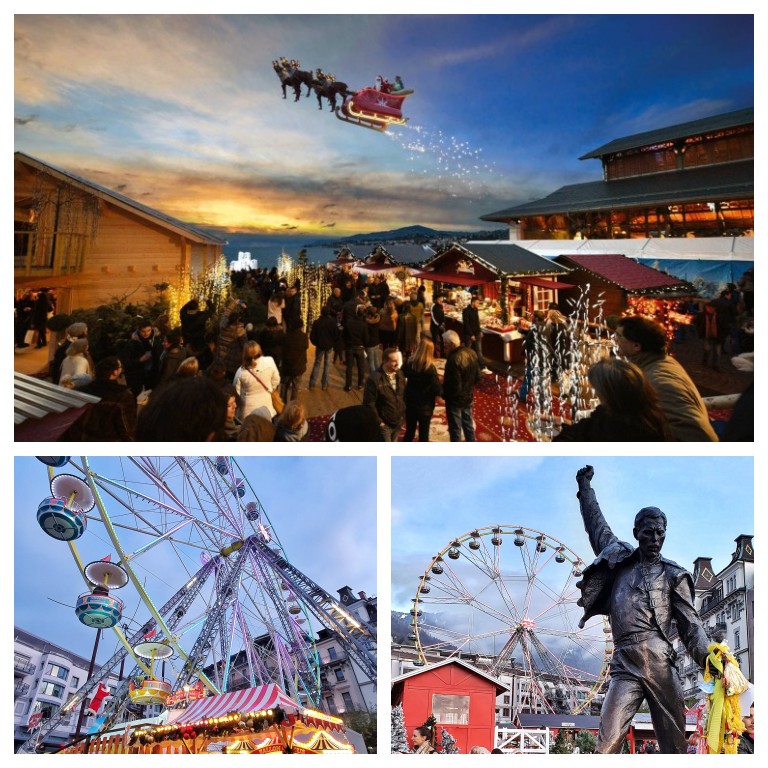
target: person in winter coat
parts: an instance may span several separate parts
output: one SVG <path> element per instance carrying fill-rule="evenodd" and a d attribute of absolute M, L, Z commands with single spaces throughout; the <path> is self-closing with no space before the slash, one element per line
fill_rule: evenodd
<path fill-rule="evenodd" d="M 341 336 L 335 315 L 327 304 L 321 310 L 321 316 L 313 322 L 310 334 L 310 340 L 315 347 L 315 358 L 309 382 L 309 390 L 314 389 L 319 375 L 321 364 L 323 368 L 321 382 L 323 391 L 328 388 L 329 370 L 329 362 L 336 346 L 339 342 Z"/>
<path fill-rule="evenodd" d="M 414 352 L 419 339 L 418 321 L 412 310 L 412 306 L 410 302 L 406 302 L 403 306 L 398 320 L 397 333 L 397 346 L 401 351 L 405 362 Z"/>
<path fill-rule="evenodd" d="M 308 435 L 309 427 L 306 417 L 306 413 L 303 404 L 297 400 L 293 400 L 286 405 L 282 414 L 275 419 L 276 425 L 276 430 L 273 442 L 296 442 L 305 441 Z"/>
<path fill-rule="evenodd" d="M 236 372 L 242 359 L 242 351 L 247 339 L 246 329 L 239 310 L 232 309 L 224 315 L 216 346 L 215 358 L 222 361 L 226 369 L 227 377 L 231 380 Z"/>
<path fill-rule="evenodd" d="M 442 346 L 442 336 L 445 331 L 445 313 L 443 303 L 445 298 L 441 295 L 434 296 L 434 301 L 430 309 L 430 334 L 434 344 L 436 357 L 440 358 L 444 357 Z"/>
<path fill-rule="evenodd" d="M 122 372 L 122 364 L 116 356 L 110 356 L 99 361 L 95 368 L 95 379 L 81 390 L 85 393 L 99 397 L 100 401 L 90 407 L 74 426 L 78 430 L 77 434 L 67 432 L 67 439 L 100 442 L 124 442 L 133 441 L 136 427 L 137 413 L 136 399 L 130 389 L 118 381 Z"/>
<path fill-rule="evenodd" d="M 380 367 L 381 362 L 380 336 L 379 329 L 381 318 L 379 311 L 373 305 L 369 305 L 366 309 L 365 319 L 368 327 L 368 343 L 365 349 L 368 361 L 370 373 L 374 372 Z"/>
<path fill-rule="evenodd" d="M 588 379 L 601 402 L 590 416 L 564 428 L 554 441 L 622 442 L 671 441 L 671 432 L 659 405 L 658 397 L 640 369 L 631 363 L 616 358 L 600 360 L 589 368 Z"/>
<path fill-rule="evenodd" d="M 262 349 L 263 355 L 272 357 L 279 369 L 282 361 L 282 349 L 285 333 L 282 326 L 275 317 L 268 318 L 265 326 L 257 335 L 257 340 Z"/>
<path fill-rule="evenodd" d="M 458 334 L 454 331 L 447 331 L 443 337 L 444 348 L 447 356 L 444 373 L 443 389 L 450 442 L 461 442 L 462 431 L 467 442 L 475 442 L 475 433 L 473 413 L 474 397 L 474 389 L 481 379 L 480 367 L 475 351 L 469 347 L 461 346 Z"/>
<path fill-rule="evenodd" d="M 621 317 L 616 329 L 614 339 L 620 355 L 639 367 L 656 391 L 661 408 L 668 421 L 673 437 L 677 441 L 718 441 L 717 436 L 710 422 L 706 407 L 695 385 L 681 365 L 666 353 L 666 335 L 662 326 L 650 319 L 642 316 Z"/>
<path fill-rule="evenodd" d="M 243 423 L 246 417 L 257 408 L 263 406 L 267 408 L 272 418 L 277 414 L 273 406 L 271 393 L 280 385 L 280 375 L 273 359 L 262 354 L 262 350 L 257 342 L 250 341 L 245 344 L 243 352 L 243 361 L 234 378 L 234 385 L 240 401 L 240 408 L 238 416 Z"/>
<path fill-rule="evenodd" d="M 163 351 L 160 357 L 160 376 L 159 383 L 164 383 L 174 376 L 183 360 L 187 359 L 187 353 L 183 346 L 182 334 L 180 329 L 173 329 L 163 338 Z"/>
<path fill-rule="evenodd" d="M 478 296 L 472 296 L 469 306 L 465 307 L 462 312 L 463 332 L 463 340 L 465 345 L 473 349 L 476 353 L 482 372 L 490 372 L 486 365 L 482 352 L 482 333 L 479 315 L 479 306 L 480 300 Z"/>
<path fill-rule="evenodd" d="M 397 346 L 397 327 L 399 315 L 394 297 L 388 296 L 380 313 L 379 333 L 380 337 L 380 341 L 384 348 Z"/>
<path fill-rule="evenodd" d="M 74 340 L 68 347 L 65 358 L 61 367 L 60 385 L 77 389 L 81 389 L 92 381 L 93 377 L 92 363 L 88 354 L 88 338 L 80 338 Z"/>
<path fill-rule="evenodd" d="M 61 367 L 64 361 L 68 349 L 70 345 L 75 339 L 86 338 L 88 334 L 88 329 L 86 323 L 80 322 L 75 322 L 67 327 L 65 339 L 57 348 L 50 366 L 50 372 L 53 383 L 58 384 L 61 376 Z"/>
<path fill-rule="evenodd" d="M 406 382 L 404 374 L 399 368 L 399 359 L 398 350 L 394 348 L 387 348 L 383 354 L 383 363 L 379 370 L 370 376 L 366 383 L 363 399 L 363 404 L 370 407 L 375 413 L 379 421 L 383 439 L 387 442 L 396 442 L 402 427 L 405 415 L 405 401 L 404 397 Z"/>
<path fill-rule="evenodd" d="M 405 415 L 406 429 L 403 442 L 412 442 L 418 425 L 419 441 L 424 442 L 429 441 L 430 422 L 435 408 L 435 398 L 441 394 L 442 390 L 438 374 L 433 362 L 434 345 L 431 339 L 423 337 L 415 353 L 405 365 L 403 371 L 406 378 L 405 400 L 406 410 Z"/>
<path fill-rule="evenodd" d="M 162 343 L 162 337 L 155 330 L 151 322 L 146 320 L 140 322 L 136 330 L 120 352 L 120 357 L 123 363 L 125 377 L 128 385 L 134 395 L 139 395 L 142 389 L 151 390 L 157 384 L 160 373 L 160 358 L 163 350 Z"/>
<path fill-rule="evenodd" d="M 182 333 L 185 343 L 192 352 L 202 349 L 206 343 L 206 327 L 208 319 L 211 317 L 212 311 L 209 304 L 204 310 L 200 309 L 200 299 L 194 298 L 181 307 L 180 312 L 180 318 Z"/>
<path fill-rule="evenodd" d="M 307 335 L 303 328 L 303 320 L 299 319 L 290 321 L 296 325 L 290 326 L 283 341 L 283 354 L 281 368 L 281 395 L 286 404 L 289 400 L 294 400 L 298 397 L 299 382 L 307 367 L 307 353 L 309 342 Z"/>
<path fill-rule="evenodd" d="M 365 320 L 365 305 L 359 304 L 354 317 L 345 322 L 343 331 L 346 359 L 345 391 L 350 392 L 352 384 L 352 374 L 353 362 L 357 367 L 358 390 L 363 388 L 365 373 L 365 349 L 369 344 L 369 334 L 367 324 Z"/>

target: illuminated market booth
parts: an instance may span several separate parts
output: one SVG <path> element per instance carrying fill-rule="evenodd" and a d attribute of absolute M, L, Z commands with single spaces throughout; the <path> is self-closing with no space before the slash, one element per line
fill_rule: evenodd
<path fill-rule="evenodd" d="M 168 710 L 157 718 L 118 725 L 91 738 L 87 737 L 60 751 L 69 754 L 255 754 L 281 753 L 292 754 L 315 754 L 329 752 L 356 752 L 340 718 L 300 706 L 273 683 L 206 697 L 204 689 L 180 691 L 167 700 Z"/>
<path fill-rule="evenodd" d="M 421 270 L 412 270 L 411 274 L 420 279 L 433 282 L 432 295 L 442 293 L 445 297 L 446 328 L 455 330 L 462 336 L 462 312 L 476 294 L 481 300 L 479 313 L 483 334 L 483 354 L 487 359 L 506 362 L 516 362 L 522 359 L 522 332 L 530 326 L 530 318 L 534 310 L 546 310 L 551 302 L 558 302 L 558 291 L 572 288 L 572 284 L 558 279 L 571 271 L 566 267 L 532 253 L 512 243 L 470 243 L 462 244 L 455 243 L 429 260 Z"/>
<path fill-rule="evenodd" d="M 686 312 L 688 302 L 697 296 L 697 291 L 691 283 L 635 261 L 621 254 L 601 254 L 597 253 L 567 254 L 556 257 L 556 262 L 572 270 L 569 279 L 575 287 L 561 292 L 561 298 L 564 302 L 577 301 L 580 291 L 588 289 L 595 296 L 599 295 L 602 302 L 599 307 L 593 302 L 588 308 L 590 320 L 596 320 L 598 311 L 604 317 L 638 314 L 653 318 L 665 327 L 670 338 L 680 326 L 690 324 L 693 316 Z"/>

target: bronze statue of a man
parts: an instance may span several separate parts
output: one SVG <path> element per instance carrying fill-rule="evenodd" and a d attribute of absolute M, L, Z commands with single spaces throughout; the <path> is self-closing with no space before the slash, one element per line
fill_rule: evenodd
<path fill-rule="evenodd" d="M 582 625 L 592 616 L 602 614 L 610 616 L 614 645 L 610 669 L 610 684 L 602 709 L 596 752 L 601 753 L 619 753 L 634 715 L 643 701 L 647 701 L 661 753 L 685 753 L 687 749 L 683 691 L 674 663 L 675 655 L 670 637 L 674 620 L 680 638 L 695 661 L 703 666 L 708 653 L 708 641 L 694 606 L 693 579 L 684 568 L 660 556 L 667 528 L 666 515 L 657 507 L 644 507 L 635 516 L 633 534 L 638 543 L 637 548 L 619 540 L 604 519 L 590 482 L 595 472 L 590 465 L 577 472 L 578 494 L 583 521 L 597 560 L 584 570 L 582 581 L 577 584 L 582 594 L 579 604 L 585 609 Z"/>

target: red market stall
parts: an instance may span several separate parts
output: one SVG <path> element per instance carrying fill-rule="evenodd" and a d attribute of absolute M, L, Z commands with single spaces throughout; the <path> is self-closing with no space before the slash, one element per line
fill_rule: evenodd
<path fill-rule="evenodd" d="M 446 327 L 462 334 L 462 312 L 474 294 L 481 298 L 480 319 L 483 332 L 483 355 L 489 359 L 507 363 L 521 361 L 523 336 L 520 331 L 528 329 L 531 313 L 537 309 L 546 309 L 551 302 L 557 302 L 559 290 L 572 287 L 570 283 L 561 282 L 557 278 L 570 272 L 567 268 L 511 243 L 469 243 L 463 244 L 455 243 L 429 260 L 421 270 L 410 271 L 413 276 L 434 282 L 433 293 L 437 290 L 446 295 L 445 303 Z"/>
<path fill-rule="evenodd" d="M 415 727 L 423 724 L 431 714 L 436 718 L 437 737 L 442 726 L 452 735 L 462 755 L 468 753 L 472 746 L 482 746 L 492 750 L 495 740 L 495 706 L 497 696 L 509 688 L 499 680 L 484 673 L 460 659 L 446 660 L 402 675 L 392 680 L 392 705 L 402 704 L 406 729 L 409 737 Z"/>

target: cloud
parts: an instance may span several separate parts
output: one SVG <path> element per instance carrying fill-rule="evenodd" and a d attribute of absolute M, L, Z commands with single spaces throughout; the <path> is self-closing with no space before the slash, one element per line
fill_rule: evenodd
<path fill-rule="evenodd" d="M 336 226 L 336 224 L 334 221 L 333 223 L 323 224 L 323 228 L 332 228 Z"/>
<path fill-rule="evenodd" d="M 25 117 L 14 117 L 14 125 L 27 125 L 34 122 L 38 119 L 36 114 L 32 114 Z"/>

